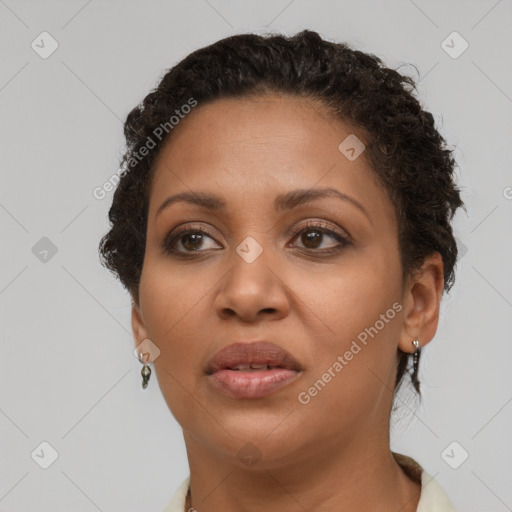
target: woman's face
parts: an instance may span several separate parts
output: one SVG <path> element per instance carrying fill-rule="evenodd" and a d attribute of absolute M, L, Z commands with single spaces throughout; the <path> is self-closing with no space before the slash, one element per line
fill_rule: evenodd
<path fill-rule="evenodd" d="M 134 306 L 132 319 L 137 344 L 148 337 L 162 352 L 154 362 L 158 381 L 171 412 L 183 428 L 189 451 L 192 446 L 243 465 L 242 450 L 258 450 L 259 467 L 269 467 L 325 450 L 340 442 L 356 444 L 388 438 L 387 424 L 396 374 L 396 355 L 399 341 L 413 339 L 404 332 L 401 271 L 396 218 L 392 204 L 375 178 L 364 153 L 354 159 L 362 148 L 353 136 L 358 132 L 328 115 L 319 105 L 298 97 L 270 96 L 222 100 L 196 107 L 172 132 L 172 138 L 158 155 L 150 197 L 145 258 L 140 285 L 139 304 Z M 232 343 L 266 340 L 291 353 L 302 369 L 287 385 L 259 398 L 234 398 L 216 388 L 204 370 L 213 354 Z M 173 202 L 158 210 L 170 195 L 192 192 L 215 196 L 226 206 L 214 209 L 184 201 Z M 196 233 L 186 235 L 180 231 L 190 229 Z M 180 236 L 170 240 L 179 228 Z M 331 188 L 334 192 L 316 195 Z"/>

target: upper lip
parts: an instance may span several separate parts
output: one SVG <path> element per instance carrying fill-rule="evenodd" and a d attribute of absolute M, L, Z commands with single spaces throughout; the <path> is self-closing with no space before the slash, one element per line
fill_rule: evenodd
<path fill-rule="evenodd" d="M 207 374 L 212 374 L 223 369 L 232 369 L 241 364 L 265 364 L 290 370 L 301 371 L 302 369 L 298 363 L 289 352 L 271 342 L 265 341 L 255 341 L 253 342 L 238 342 L 227 346 L 218 351 L 209 361 L 205 370 Z"/>

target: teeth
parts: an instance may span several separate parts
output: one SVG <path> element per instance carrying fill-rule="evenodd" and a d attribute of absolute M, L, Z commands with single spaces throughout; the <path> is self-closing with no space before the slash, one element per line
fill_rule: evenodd
<path fill-rule="evenodd" d="M 248 369 L 252 366 L 249 364 L 240 364 L 233 368 L 235 370 L 243 370 Z"/>
<path fill-rule="evenodd" d="M 272 369 L 273 369 L 272 365 L 251 363 L 252 364 L 240 364 L 231 369 L 234 370 L 239 370 L 237 371 L 244 370 L 249 371 L 253 370 Z"/>

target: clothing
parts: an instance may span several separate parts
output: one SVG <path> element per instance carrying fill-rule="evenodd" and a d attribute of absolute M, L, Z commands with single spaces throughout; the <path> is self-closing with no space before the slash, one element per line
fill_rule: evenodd
<path fill-rule="evenodd" d="M 434 480 L 432 476 L 428 473 L 412 458 L 404 455 L 392 452 L 393 455 L 398 463 L 413 480 L 421 484 L 422 488 L 418 505 L 417 512 L 457 512 L 447 495 L 438 483 Z M 176 490 L 171 500 L 167 505 L 163 512 L 185 512 L 186 496 L 189 488 L 190 478 L 190 474 L 180 485 Z"/>

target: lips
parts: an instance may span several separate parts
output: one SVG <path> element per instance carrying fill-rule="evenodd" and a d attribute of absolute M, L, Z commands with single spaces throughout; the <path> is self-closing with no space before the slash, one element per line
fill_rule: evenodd
<path fill-rule="evenodd" d="M 232 399 L 260 399 L 265 398 L 290 385 L 302 376 L 302 368 L 296 360 L 285 350 L 270 342 L 262 341 L 255 342 L 241 342 L 230 345 L 217 352 L 205 368 L 207 379 L 213 389 Z"/>
<path fill-rule="evenodd" d="M 248 372 L 252 372 L 263 371 L 271 369 L 284 369 L 298 372 L 303 371 L 301 367 L 291 354 L 280 347 L 268 341 L 257 341 L 253 342 L 239 342 L 225 347 L 216 353 L 206 366 L 205 373 L 210 375 L 223 370 L 228 370 Z"/>

